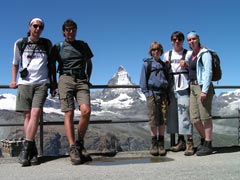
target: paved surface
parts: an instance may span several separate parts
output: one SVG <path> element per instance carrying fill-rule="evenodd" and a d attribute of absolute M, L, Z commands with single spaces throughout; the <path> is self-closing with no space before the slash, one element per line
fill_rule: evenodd
<path fill-rule="evenodd" d="M 86 180 L 146 180 L 175 180 L 179 179 L 184 180 L 240 180 L 240 146 L 233 146 L 231 147 L 227 147 L 215 148 L 213 154 L 208 156 L 199 157 L 195 155 L 187 157 L 183 155 L 183 152 L 174 153 L 169 151 L 166 157 L 151 157 L 148 152 L 137 151 L 133 152 L 118 153 L 115 157 L 111 157 L 93 156 L 93 161 L 82 165 L 74 166 L 70 164 L 69 157 L 64 156 L 62 157 L 40 157 L 41 164 L 37 166 L 23 167 L 17 163 L 17 158 L 6 157 L 0 158 L 0 178 L 3 180 L 73 180 L 77 179 Z"/>

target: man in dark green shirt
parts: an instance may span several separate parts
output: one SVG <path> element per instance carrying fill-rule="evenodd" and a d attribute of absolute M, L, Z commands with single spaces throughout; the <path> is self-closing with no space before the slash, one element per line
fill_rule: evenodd
<path fill-rule="evenodd" d="M 60 75 L 58 85 L 58 89 L 61 106 L 61 111 L 65 113 L 64 119 L 64 123 L 66 134 L 70 147 L 70 158 L 73 165 L 81 164 L 86 161 L 91 160 L 91 157 L 87 154 L 83 144 L 85 134 L 88 128 L 89 120 L 91 112 L 89 83 L 92 71 L 92 63 L 91 58 L 93 57 L 93 53 L 86 42 L 75 39 L 77 32 L 77 24 L 73 20 L 69 19 L 64 22 L 62 29 L 65 40 L 62 42 L 54 45 L 51 53 L 52 71 L 53 78 L 56 86 L 56 61 L 58 61 L 58 71 Z M 79 140 L 75 141 L 74 128 L 74 120 L 75 100 L 77 101 L 81 115 L 77 128 L 78 135 L 78 139 Z M 55 88 L 51 88 L 55 91 L 57 86 Z"/>

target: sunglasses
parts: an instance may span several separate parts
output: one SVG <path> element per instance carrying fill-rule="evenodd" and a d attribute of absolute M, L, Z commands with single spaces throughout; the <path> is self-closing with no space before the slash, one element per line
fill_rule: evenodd
<path fill-rule="evenodd" d="M 160 51 L 160 49 L 156 48 L 152 49 L 150 50 L 152 51 Z"/>
<path fill-rule="evenodd" d="M 180 42 L 184 40 L 180 38 L 173 38 L 172 41 L 175 42 L 178 40 Z"/>
<path fill-rule="evenodd" d="M 65 31 L 69 32 L 73 31 L 71 32 L 76 32 L 77 29 L 75 28 L 65 28 Z"/>
<path fill-rule="evenodd" d="M 40 28 L 38 29 L 43 29 L 43 26 L 41 25 L 35 24 L 33 26 L 35 29 Z"/>

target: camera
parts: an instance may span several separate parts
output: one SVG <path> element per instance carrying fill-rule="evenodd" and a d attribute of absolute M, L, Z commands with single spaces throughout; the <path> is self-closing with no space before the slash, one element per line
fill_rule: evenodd
<path fill-rule="evenodd" d="M 20 74 L 21 79 L 22 78 L 26 78 L 27 77 L 29 73 L 27 69 L 28 68 L 22 68 L 19 72 Z"/>

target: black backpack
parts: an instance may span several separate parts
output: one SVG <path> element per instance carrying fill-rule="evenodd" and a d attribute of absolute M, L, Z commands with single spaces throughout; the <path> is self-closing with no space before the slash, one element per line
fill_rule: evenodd
<path fill-rule="evenodd" d="M 216 52 L 212 50 L 207 49 L 209 50 L 205 52 L 209 52 L 211 54 L 212 58 L 212 81 L 217 81 L 221 80 L 222 76 L 222 72 L 220 62 L 220 58 Z M 201 57 L 199 61 L 200 61 L 203 66 L 202 58 L 202 54 Z"/>

